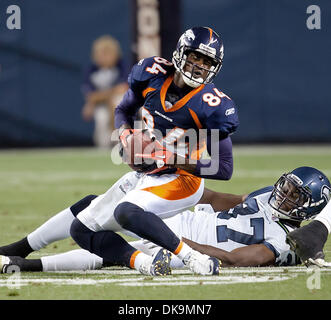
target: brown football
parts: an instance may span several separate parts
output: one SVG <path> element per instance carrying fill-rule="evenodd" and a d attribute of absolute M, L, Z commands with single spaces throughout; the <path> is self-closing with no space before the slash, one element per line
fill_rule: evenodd
<path fill-rule="evenodd" d="M 149 131 L 145 130 L 134 130 L 133 134 L 129 135 L 127 138 L 127 145 L 123 151 L 123 161 L 129 165 L 133 170 L 137 171 L 141 171 L 143 166 L 144 165 L 153 163 L 153 161 L 149 159 L 144 160 L 140 157 L 136 157 L 136 154 L 151 154 L 155 148 L 154 142 L 155 138 L 150 135 Z"/>

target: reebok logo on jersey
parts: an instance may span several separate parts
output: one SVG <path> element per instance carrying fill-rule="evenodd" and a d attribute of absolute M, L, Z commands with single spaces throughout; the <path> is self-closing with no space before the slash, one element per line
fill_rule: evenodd
<path fill-rule="evenodd" d="M 229 108 L 231 109 L 227 109 L 225 112 L 225 116 L 228 116 L 235 113 L 235 108 Z"/>

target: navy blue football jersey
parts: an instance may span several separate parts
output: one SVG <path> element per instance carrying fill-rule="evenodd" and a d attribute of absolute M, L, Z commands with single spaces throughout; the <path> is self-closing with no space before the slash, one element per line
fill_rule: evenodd
<path fill-rule="evenodd" d="M 144 100 L 144 104 L 142 110 L 142 117 L 147 127 L 161 133 L 164 141 L 168 146 L 175 143 L 177 147 L 176 152 L 183 155 L 188 156 L 187 142 L 180 138 L 185 137 L 189 129 L 197 131 L 200 129 L 218 129 L 221 140 L 235 131 L 239 123 L 237 111 L 235 104 L 228 96 L 218 89 L 212 83 L 208 84 L 204 84 L 185 92 L 174 85 L 173 81 L 175 70 L 171 62 L 159 57 L 151 57 L 139 61 L 133 68 L 128 78 L 128 82 L 130 87 L 136 96 Z"/>

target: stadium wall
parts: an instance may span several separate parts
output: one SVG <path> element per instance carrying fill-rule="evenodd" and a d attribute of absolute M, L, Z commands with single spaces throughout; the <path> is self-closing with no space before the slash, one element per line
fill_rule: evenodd
<path fill-rule="evenodd" d="M 331 2 L 327 1 L 285 0 L 256 0 L 252 1 L 238 0 L 181 0 L 181 22 L 179 27 L 183 30 L 196 25 L 205 25 L 214 28 L 224 38 L 225 52 L 224 65 L 215 83 L 220 89 L 233 98 L 238 107 L 241 125 L 232 139 L 236 142 L 248 143 L 263 142 L 331 142 L 330 120 L 331 116 L 330 102 L 331 46 Z M 133 62 L 135 22 L 132 1 L 115 1 L 99 0 L 95 2 L 85 0 L 79 1 L 79 9 L 76 1 L 18 1 L 14 3 L 21 8 L 21 30 L 9 30 L 5 24 L 9 14 L 5 11 L 13 2 L 9 0 L 2 0 L 0 7 L 0 146 L 55 146 L 88 145 L 92 144 L 93 123 L 85 123 L 80 116 L 83 100 L 80 90 L 83 69 L 89 63 L 91 42 L 100 35 L 109 33 L 119 39 L 128 65 Z M 311 4 L 319 6 L 321 15 L 320 29 L 308 29 L 307 20 L 311 15 L 306 11 Z M 163 19 L 160 33 L 170 35 L 165 26 L 173 24 L 171 19 Z M 169 46 L 162 42 L 161 47 L 167 58 L 174 42 L 168 39 Z M 161 0 L 161 7 L 172 1 Z"/>

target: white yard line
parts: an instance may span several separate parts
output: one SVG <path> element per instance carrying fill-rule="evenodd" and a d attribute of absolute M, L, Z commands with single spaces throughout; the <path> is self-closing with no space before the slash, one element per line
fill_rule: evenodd
<path fill-rule="evenodd" d="M 198 276 L 166 277 L 157 277 L 153 278 L 149 277 L 138 277 L 114 279 L 86 279 L 76 278 L 72 279 L 60 278 L 28 278 L 16 276 L 14 277 L 10 277 L 6 279 L 0 279 L 0 287 L 14 287 L 19 288 L 19 287 L 37 283 L 42 284 L 67 285 L 94 285 L 117 284 L 123 286 L 171 286 L 194 285 L 224 284 L 245 283 L 250 283 L 274 281 L 283 281 L 295 277 L 295 275 L 277 276 L 230 276 L 226 277 L 222 276 L 216 277 L 218 276 Z"/>
<path fill-rule="evenodd" d="M 173 270 L 173 276 L 159 277 L 143 276 L 135 270 L 130 270 L 122 268 L 84 271 L 71 271 L 51 272 L 57 276 L 52 277 L 46 276 L 44 279 L 39 272 L 28 276 L 24 274 L 14 274 L 0 279 L 0 287 L 17 288 L 37 283 L 43 284 L 64 285 L 102 285 L 113 284 L 123 286 L 172 286 L 195 285 L 218 285 L 244 283 L 252 283 L 271 282 L 289 280 L 295 278 L 300 274 L 311 275 L 311 269 L 301 266 L 299 267 L 276 267 L 254 268 L 222 268 L 219 276 L 204 276 L 194 275 L 188 270 Z M 331 274 L 331 268 L 321 268 L 320 271 L 324 274 Z M 102 278 L 97 278 L 91 277 L 87 279 L 78 277 L 81 275 L 102 276 Z M 60 277 L 67 274 L 77 275 L 70 278 Z M 107 278 L 107 276 L 120 276 L 116 278 Z"/>

